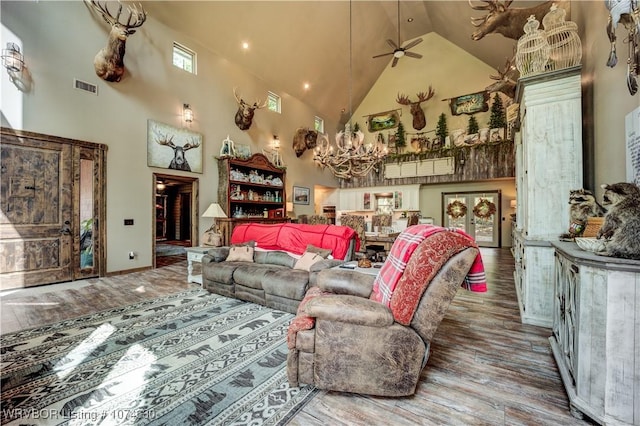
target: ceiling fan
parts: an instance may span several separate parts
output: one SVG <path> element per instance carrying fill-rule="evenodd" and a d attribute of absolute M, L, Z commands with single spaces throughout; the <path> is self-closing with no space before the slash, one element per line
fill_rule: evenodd
<path fill-rule="evenodd" d="M 398 61 L 401 57 L 406 56 L 414 58 L 422 58 L 422 55 L 412 52 L 407 51 L 424 40 L 420 38 L 414 40 L 405 46 L 402 47 L 400 40 L 400 0 L 398 0 L 397 10 L 398 30 L 398 41 L 397 43 L 390 39 L 385 40 L 394 50 L 390 52 L 374 56 L 373 58 L 385 57 L 383 56 L 393 55 L 392 67 L 396 66 Z"/>

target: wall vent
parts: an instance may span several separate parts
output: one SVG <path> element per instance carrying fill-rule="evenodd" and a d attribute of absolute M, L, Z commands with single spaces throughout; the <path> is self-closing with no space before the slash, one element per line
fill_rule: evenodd
<path fill-rule="evenodd" d="M 74 79 L 74 87 L 77 89 L 83 90 L 94 94 L 97 95 L 97 85 L 96 85 L 76 79 Z"/>

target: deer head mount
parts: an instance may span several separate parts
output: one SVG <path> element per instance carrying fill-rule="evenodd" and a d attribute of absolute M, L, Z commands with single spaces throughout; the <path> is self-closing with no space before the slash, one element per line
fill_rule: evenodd
<path fill-rule="evenodd" d="M 491 75 L 490 78 L 497 81 L 484 89 L 490 93 L 499 92 L 504 94 L 511 99 L 515 99 L 516 86 L 519 73 L 515 66 L 515 56 L 506 60 L 504 69 L 497 68 L 498 76 Z"/>
<path fill-rule="evenodd" d="M 411 101 L 408 96 L 399 93 L 396 100 L 399 104 L 406 105 L 410 105 L 410 112 L 413 118 L 413 127 L 415 130 L 419 130 L 423 129 L 426 125 L 426 120 L 424 112 L 420 106 L 421 103 L 430 99 L 434 96 L 435 92 L 433 90 L 430 85 L 427 93 L 423 92 L 419 92 L 417 95 L 418 99 L 417 101 Z"/>
<path fill-rule="evenodd" d="M 529 8 L 509 8 L 513 0 L 506 0 L 502 2 L 499 0 L 482 0 L 486 4 L 474 5 L 471 0 L 467 0 L 473 10 L 484 10 L 488 11 L 486 15 L 479 17 L 471 17 L 471 23 L 478 29 L 471 35 L 472 39 L 476 41 L 481 39 L 486 35 L 492 33 L 498 33 L 508 38 L 518 40 L 524 33 L 524 27 L 529 16 L 534 15 L 538 21 L 542 22 L 542 18 L 546 15 L 554 2 L 548 1 Z M 555 2 L 559 7 L 568 8 L 568 2 L 564 0 L 559 0 Z"/>
<path fill-rule="evenodd" d="M 108 9 L 106 2 L 103 4 L 95 0 L 85 0 L 85 2 L 111 26 L 107 45 L 98 52 L 94 59 L 94 67 L 97 75 L 106 81 L 115 82 L 119 82 L 124 74 L 124 63 L 125 47 L 128 36 L 135 33 L 136 29 L 142 26 L 146 19 L 146 13 L 140 4 L 140 11 L 135 5 L 127 7 L 128 16 L 125 22 L 120 22 L 123 6 L 119 1 L 117 13 L 115 17 Z"/>
<path fill-rule="evenodd" d="M 294 136 L 293 141 L 293 147 L 296 157 L 300 157 L 304 152 L 306 150 L 315 148 L 317 145 L 318 132 L 307 128 L 298 128 Z"/>
<path fill-rule="evenodd" d="M 264 108 L 267 104 L 266 100 L 262 105 L 260 100 L 258 100 L 251 105 L 246 102 L 237 95 L 235 87 L 233 90 L 234 96 L 239 106 L 238 110 L 235 115 L 235 124 L 242 130 L 248 130 L 251 126 L 255 111 L 257 109 Z"/>
<path fill-rule="evenodd" d="M 168 147 L 174 150 L 174 156 L 168 168 L 171 169 L 187 171 L 191 171 L 190 165 L 189 165 L 185 155 L 185 152 L 191 149 L 198 148 L 201 144 L 195 140 L 191 140 L 191 141 L 182 146 L 177 146 L 172 140 L 173 136 L 167 138 L 167 136 L 156 132 L 156 142 L 160 145 Z"/>

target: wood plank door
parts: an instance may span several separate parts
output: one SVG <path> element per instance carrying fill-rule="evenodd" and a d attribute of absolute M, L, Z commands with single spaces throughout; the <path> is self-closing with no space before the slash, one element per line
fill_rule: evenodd
<path fill-rule="evenodd" d="M 72 145 L 53 142 L 3 132 L 0 150 L 0 172 L 2 176 L 0 183 L 0 289 L 17 288 L 71 280 L 73 276 L 72 257 L 73 230 L 72 191 Z"/>

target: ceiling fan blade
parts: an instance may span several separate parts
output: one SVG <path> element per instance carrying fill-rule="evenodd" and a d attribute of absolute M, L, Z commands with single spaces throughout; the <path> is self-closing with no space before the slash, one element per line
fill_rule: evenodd
<path fill-rule="evenodd" d="M 393 61 L 392 62 L 392 67 L 395 67 L 397 64 L 399 59 L 398 57 L 394 57 Z"/>
<path fill-rule="evenodd" d="M 393 55 L 394 52 L 388 52 L 390 53 L 386 53 L 373 56 L 373 58 L 377 58 L 385 56 Z"/>
<path fill-rule="evenodd" d="M 393 40 L 389 39 L 386 40 L 387 42 L 394 50 L 399 48 L 399 47 Z"/>
<path fill-rule="evenodd" d="M 404 47 L 405 51 L 407 49 L 409 49 L 415 46 L 424 40 L 421 39 L 423 38 L 419 38 L 415 40 L 414 40 Z"/>
<path fill-rule="evenodd" d="M 412 52 L 406 51 L 405 50 L 405 55 L 409 57 L 418 58 L 418 59 L 423 57 L 421 56 L 423 55 Z"/>

